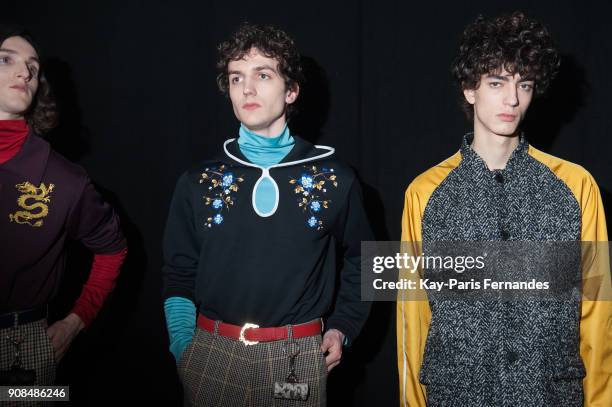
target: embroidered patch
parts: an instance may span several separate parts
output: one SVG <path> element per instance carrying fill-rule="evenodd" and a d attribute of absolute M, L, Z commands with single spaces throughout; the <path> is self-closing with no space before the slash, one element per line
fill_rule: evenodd
<path fill-rule="evenodd" d="M 17 203 L 23 210 L 19 210 L 9 215 L 10 222 L 14 222 L 20 224 L 27 224 L 33 227 L 41 227 L 43 224 L 43 220 L 49 213 L 48 203 L 50 203 L 50 195 L 53 191 L 56 185 L 52 184 L 48 186 L 43 183 L 38 187 L 26 181 L 15 186 L 21 194 L 17 199 Z"/>
<path fill-rule="evenodd" d="M 299 195 L 298 205 L 307 215 L 306 225 L 309 227 L 320 231 L 324 227 L 324 223 L 320 216 L 323 209 L 328 209 L 332 201 L 324 198 L 330 185 L 334 187 L 338 186 L 337 178 L 333 168 L 326 168 L 324 167 L 319 170 L 316 166 L 304 166 L 305 171 L 297 178 L 290 178 L 289 183 L 295 186 L 294 190 L 295 194 Z"/>
<path fill-rule="evenodd" d="M 230 171 L 226 171 L 226 165 L 208 168 L 201 174 L 200 183 L 208 185 L 207 193 L 203 198 L 205 204 L 215 213 L 208 217 L 204 223 L 206 227 L 210 228 L 214 225 L 219 225 L 223 223 L 224 217 L 222 214 L 223 210 L 229 211 L 230 207 L 234 205 L 234 194 L 239 190 L 238 184 L 245 180 L 241 177 L 237 177 Z"/>

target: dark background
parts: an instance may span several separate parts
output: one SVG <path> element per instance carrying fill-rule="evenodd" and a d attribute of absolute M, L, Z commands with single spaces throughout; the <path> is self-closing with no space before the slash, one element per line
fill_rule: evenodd
<path fill-rule="evenodd" d="M 309 80 L 302 88 L 302 115 L 291 124 L 293 132 L 321 144 L 336 146 L 338 155 L 356 169 L 364 182 L 367 208 L 378 240 L 399 240 L 404 189 L 416 175 L 456 152 L 463 134 L 469 128 L 457 104 L 459 95 L 450 78 L 449 67 L 464 26 L 480 13 L 489 16 L 520 9 L 543 21 L 551 31 L 564 58 L 560 74 L 548 97 L 533 104 L 526 125 L 530 142 L 540 149 L 585 166 L 599 183 L 609 215 L 612 203 L 610 81 L 612 27 L 609 17 L 612 5 L 565 1 L 515 1 L 497 5 L 490 1 L 421 2 L 417 3 L 387 0 L 342 2 L 236 1 L 109 1 L 101 2 L 67 1 L 3 2 L 0 20 L 25 24 L 35 34 L 48 59 L 48 75 L 62 105 L 62 125 L 48 137 L 57 150 L 85 167 L 106 198 L 118 209 L 129 239 L 129 256 L 114 294 L 92 328 L 80 335 L 60 367 L 58 382 L 69 386 L 74 405 L 105 405 L 121 399 L 138 404 L 180 405 L 181 391 L 168 345 L 161 296 L 161 236 L 176 177 L 192 164 L 216 152 L 224 139 L 237 136 L 238 127 L 228 101 L 215 89 L 216 44 L 229 35 L 242 21 L 274 24 L 290 32 L 304 56 Z M 377 303 L 362 335 L 329 377 L 329 405 L 398 405 L 395 336 L 395 304 Z M 54 307 L 58 316 L 69 308 L 87 274 L 90 259 L 77 244 L 70 246 L 70 263 L 65 288 Z"/>

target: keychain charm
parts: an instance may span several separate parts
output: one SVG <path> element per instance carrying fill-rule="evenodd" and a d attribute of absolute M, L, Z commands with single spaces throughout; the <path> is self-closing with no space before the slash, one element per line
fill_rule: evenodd
<path fill-rule="evenodd" d="M 306 383 L 299 383 L 299 380 L 295 372 L 295 359 L 301 351 L 295 342 L 290 343 L 295 344 L 297 349 L 293 352 L 288 352 L 286 346 L 283 350 L 289 356 L 289 373 L 284 382 L 274 382 L 274 398 L 280 398 L 294 400 L 300 400 L 304 401 L 307 400 L 309 393 L 309 385 Z"/>

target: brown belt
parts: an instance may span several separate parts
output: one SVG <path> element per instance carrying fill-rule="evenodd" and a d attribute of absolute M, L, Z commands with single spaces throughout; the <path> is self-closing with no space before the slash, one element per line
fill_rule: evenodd
<path fill-rule="evenodd" d="M 246 345 L 252 345 L 261 342 L 267 342 L 288 339 L 289 326 L 261 328 L 254 324 L 249 323 L 239 326 L 218 321 L 217 334 L 226 337 L 241 341 Z M 292 338 L 296 339 L 320 334 L 322 329 L 322 324 L 320 319 L 297 325 L 290 325 L 292 334 Z M 199 314 L 197 321 L 198 327 L 211 333 L 215 333 L 215 321 Z"/>

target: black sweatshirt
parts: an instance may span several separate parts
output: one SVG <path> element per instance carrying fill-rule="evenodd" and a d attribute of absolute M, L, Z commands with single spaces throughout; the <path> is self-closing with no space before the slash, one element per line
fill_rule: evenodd
<path fill-rule="evenodd" d="M 333 148 L 317 147 L 296 136 L 296 145 L 282 161 L 269 169 L 270 179 L 278 185 L 278 203 L 275 213 L 264 216 L 255 212 L 252 194 L 256 183 L 266 172 L 250 162 L 241 152 L 235 140 L 228 140 L 224 146 L 225 155 L 217 160 L 207 161 L 179 177 L 171 204 L 164 237 L 164 298 L 179 296 L 192 300 L 202 314 L 212 319 L 239 325 L 249 322 L 264 327 L 303 323 L 327 315 L 326 328 L 339 330 L 352 340 L 358 335 L 368 315 L 370 303 L 360 301 L 360 243 L 373 239 L 363 207 L 360 187 L 353 171 L 333 158 Z"/>

